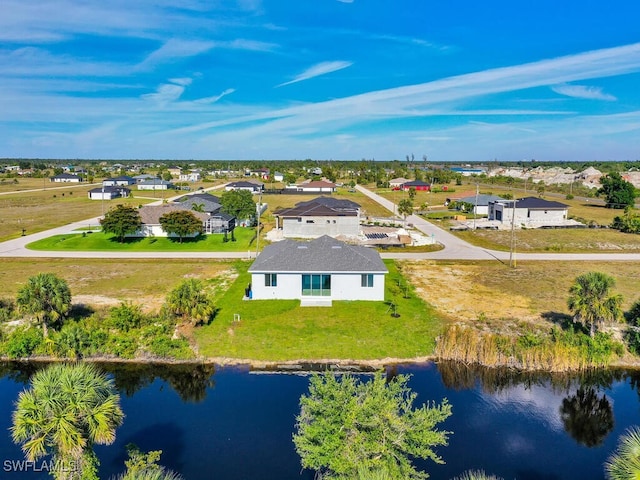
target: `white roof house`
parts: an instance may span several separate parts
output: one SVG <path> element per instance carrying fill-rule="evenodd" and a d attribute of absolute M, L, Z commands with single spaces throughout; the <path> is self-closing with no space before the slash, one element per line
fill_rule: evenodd
<path fill-rule="evenodd" d="M 330 306 L 332 300 L 352 300 L 383 301 L 385 292 L 385 276 L 388 271 L 377 251 L 366 247 L 350 245 L 327 236 L 323 236 L 309 242 L 300 242 L 288 239 L 266 246 L 249 269 L 251 276 L 251 298 L 255 300 L 280 299 L 301 299 L 301 305 L 316 305 Z"/>

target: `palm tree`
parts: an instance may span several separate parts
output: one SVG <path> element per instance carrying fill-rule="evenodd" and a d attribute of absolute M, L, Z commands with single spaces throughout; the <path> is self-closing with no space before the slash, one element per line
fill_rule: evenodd
<path fill-rule="evenodd" d="M 627 480 L 640 479 L 640 428 L 636 426 L 629 429 L 620 437 L 617 449 L 607 460 L 605 464 L 605 472 L 608 480 Z"/>
<path fill-rule="evenodd" d="M 168 294 L 166 301 L 167 307 L 174 315 L 181 316 L 184 320 L 191 319 L 192 323 L 196 325 L 208 321 L 215 309 L 209 295 L 205 292 L 203 283 L 197 279 L 186 279 Z"/>
<path fill-rule="evenodd" d="M 579 322 L 589 329 L 590 335 L 594 336 L 596 330 L 599 325 L 607 321 L 618 321 L 622 316 L 622 295 L 613 295 L 609 292 L 615 284 L 615 279 L 606 274 L 599 272 L 589 272 L 577 277 L 569 290 L 568 307 L 574 316 L 574 322 Z"/>
<path fill-rule="evenodd" d="M 117 477 L 117 480 L 183 480 L 182 476 L 170 470 L 167 470 L 163 468 L 151 468 L 133 473 L 126 473 L 121 475 Z"/>
<path fill-rule="evenodd" d="M 93 451 L 93 444 L 111 444 L 115 439 L 115 429 L 122 424 L 124 416 L 112 381 L 90 364 L 58 364 L 39 371 L 32 377 L 29 389 L 20 393 L 13 416 L 13 424 L 10 430 L 14 442 L 21 445 L 27 460 L 34 461 L 48 455 L 52 455 L 52 460 L 63 468 L 54 469 L 51 473 L 56 480 L 97 479 L 97 467 L 99 463 Z"/>
<path fill-rule="evenodd" d="M 65 316 L 69 311 L 71 307 L 71 292 L 65 280 L 59 278 L 51 273 L 41 273 L 31 277 L 27 281 L 27 282 L 18 292 L 16 301 L 20 310 L 25 313 L 32 314 L 42 325 L 44 337 L 48 337 L 48 326 Z"/>

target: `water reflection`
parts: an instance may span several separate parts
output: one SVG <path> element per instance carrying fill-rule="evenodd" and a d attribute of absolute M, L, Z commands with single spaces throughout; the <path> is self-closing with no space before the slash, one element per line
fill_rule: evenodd
<path fill-rule="evenodd" d="M 133 396 L 137 391 L 150 385 L 157 379 L 164 380 L 172 387 L 184 402 L 199 403 L 205 400 L 208 389 L 214 388 L 215 384 L 213 377 L 215 373 L 215 366 L 211 364 L 177 364 L 173 365 L 161 364 L 106 363 L 98 365 L 113 376 L 115 385 L 126 396 Z"/>
<path fill-rule="evenodd" d="M 566 432 L 579 443 L 588 447 L 593 447 L 601 445 L 606 437 L 614 429 L 614 418 L 611 404 L 604 394 L 600 397 L 594 387 L 587 387 L 581 386 L 574 394 L 563 399 L 560 409 L 561 418 Z"/>

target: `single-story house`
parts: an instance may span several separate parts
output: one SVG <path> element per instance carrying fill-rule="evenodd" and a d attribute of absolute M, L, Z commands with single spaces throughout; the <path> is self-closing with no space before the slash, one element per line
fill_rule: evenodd
<path fill-rule="evenodd" d="M 111 186 L 126 186 L 136 184 L 136 180 L 132 177 L 128 176 L 119 176 L 111 178 L 104 179 L 102 183 L 104 187 Z"/>
<path fill-rule="evenodd" d="M 139 212 L 142 222 L 142 227 L 136 233 L 128 236 L 137 237 L 178 237 L 175 235 L 170 235 L 161 228 L 160 221 L 160 217 L 165 214 L 176 211 L 184 211 L 185 209 L 180 206 L 172 204 L 162 204 L 164 205 L 152 206 L 148 205 L 140 207 Z M 207 228 L 206 224 L 210 216 L 200 212 L 190 212 L 203 222 L 203 228 Z M 195 234 L 190 237 L 195 237 Z"/>
<path fill-rule="evenodd" d="M 145 181 L 152 180 L 157 178 L 159 178 L 155 176 L 150 174 L 141 174 L 133 177 L 132 178 L 137 182 L 135 183 L 140 183 Z"/>
<path fill-rule="evenodd" d="M 174 178 L 179 176 L 182 172 L 182 169 L 179 167 L 169 167 L 167 170 Z"/>
<path fill-rule="evenodd" d="M 51 182 L 62 183 L 79 183 L 83 181 L 83 180 L 80 176 L 73 174 L 65 173 L 63 173 L 49 178 Z"/>
<path fill-rule="evenodd" d="M 268 245 L 258 256 L 249 269 L 251 276 L 250 297 L 257 300 L 278 299 L 300 299 L 303 305 L 330 305 L 332 300 L 360 300 L 383 301 L 385 292 L 385 276 L 388 271 L 377 251 L 370 248 L 350 245 L 327 236 L 323 236 L 309 242 L 300 242 L 288 239 Z"/>
<path fill-rule="evenodd" d="M 473 212 L 477 215 L 489 215 L 489 202 L 499 202 L 505 199 L 499 196 L 484 194 L 479 194 L 455 199 L 456 202 L 469 204 L 473 206 Z"/>
<path fill-rule="evenodd" d="M 282 182 L 284 179 L 284 174 L 276 171 L 273 175 L 274 181 L 278 182 Z"/>
<path fill-rule="evenodd" d="M 88 198 L 94 200 L 111 200 L 117 198 L 126 198 L 130 196 L 131 191 L 127 188 L 119 186 L 102 186 L 104 187 L 99 187 L 89 190 L 88 194 Z"/>
<path fill-rule="evenodd" d="M 399 177 L 397 178 L 391 179 L 389 182 L 389 186 L 392 188 L 400 188 L 403 184 L 412 181 L 403 177 Z"/>
<path fill-rule="evenodd" d="M 264 183 L 257 183 L 246 181 L 238 181 L 236 182 L 231 182 L 225 186 L 225 191 L 240 190 L 245 190 L 249 191 L 253 193 L 261 193 L 264 189 Z"/>
<path fill-rule="evenodd" d="M 489 220 L 493 220 L 505 223 L 511 223 L 512 221 L 517 224 L 534 225 L 550 225 L 564 223 L 568 217 L 568 205 L 559 202 L 551 201 L 536 197 L 527 197 L 517 200 L 504 200 L 489 202 L 488 210 Z"/>
<path fill-rule="evenodd" d="M 333 237 L 340 235 L 355 236 L 360 235 L 360 205 L 349 200 L 321 196 L 313 200 L 297 203 L 295 207 L 282 209 L 275 211 L 276 221 L 276 229 L 282 230 L 283 238 L 316 238 L 326 234 Z"/>
<path fill-rule="evenodd" d="M 420 180 L 412 180 L 414 181 L 409 181 L 402 184 L 400 188 L 405 191 L 409 191 L 412 187 L 417 191 L 430 191 L 431 188 L 430 184 Z"/>
<path fill-rule="evenodd" d="M 312 193 L 332 193 L 336 191 L 336 186 L 334 183 L 322 180 L 304 182 L 300 184 L 296 185 L 287 186 L 284 190 L 293 190 L 297 192 Z"/>
<path fill-rule="evenodd" d="M 173 183 L 161 179 L 153 178 L 155 179 L 142 181 L 137 184 L 138 190 L 164 190 L 173 189 L 174 187 Z"/>
<path fill-rule="evenodd" d="M 199 172 L 190 172 L 188 173 L 180 173 L 178 177 L 179 181 L 193 182 L 197 182 L 201 180 L 201 173 Z"/>

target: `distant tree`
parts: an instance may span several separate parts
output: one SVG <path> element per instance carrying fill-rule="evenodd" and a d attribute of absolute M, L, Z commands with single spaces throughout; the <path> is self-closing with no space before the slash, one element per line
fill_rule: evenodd
<path fill-rule="evenodd" d="M 598 195 L 604 195 L 607 208 L 621 209 L 634 206 L 636 194 L 635 187 L 629 182 L 623 179 L 620 174 L 616 172 L 612 172 L 605 176 L 601 177 L 600 181 L 602 186 L 598 191 Z"/>
<path fill-rule="evenodd" d="M 624 211 L 624 215 L 615 217 L 610 227 L 620 231 L 624 233 L 631 233 L 640 234 L 640 213 L 639 213 L 631 207 L 627 206 Z"/>
<path fill-rule="evenodd" d="M 48 455 L 63 468 L 55 469 L 50 472 L 57 480 L 69 479 L 98 480 L 97 469 L 99 462 L 93 450 L 93 444 L 110 444 L 114 442 L 116 428 L 121 425 L 124 417 L 113 381 L 100 372 L 92 364 L 80 363 L 72 365 L 56 364 L 39 371 L 32 377 L 29 389 L 20 393 L 13 416 L 11 435 L 14 442 L 21 445 L 27 460 L 34 461 Z"/>
<path fill-rule="evenodd" d="M 630 480 L 640 478 L 640 428 L 636 426 L 630 428 L 620 437 L 617 449 L 607 460 L 605 464 L 605 471 L 607 480 Z"/>
<path fill-rule="evenodd" d="M 169 234 L 173 234 L 178 236 L 181 244 L 184 237 L 193 235 L 202 234 L 204 231 L 202 220 L 198 219 L 190 210 L 177 210 L 163 214 L 159 219 L 160 224 L 163 230 Z"/>
<path fill-rule="evenodd" d="M 185 321 L 189 321 L 194 325 L 205 323 L 210 319 L 214 312 L 215 308 L 212 300 L 204 289 L 204 284 L 199 280 L 194 278 L 185 280 L 169 293 L 166 300 L 166 305 L 170 312 L 175 315 L 180 317 Z"/>
<path fill-rule="evenodd" d="M 409 199 L 402 199 L 398 204 L 398 213 L 403 216 L 404 220 L 406 221 L 407 216 L 412 214 L 414 210 L 413 207 L 413 202 Z"/>
<path fill-rule="evenodd" d="M 363 382 L 350 375 L 343 375 L 340 379 L 330 372 L 311 377 L 308 394 L 302 396 L 300 400 L 301 410 L 298 416 L 293 440 L 303 467 L 315 470 L 321 478 L 328 477 L 346 479 L 358 478 L 359 472 L 369 474 L 360 478 L 424 479 L 428 474 L 418 471 L 412 464 L 413 458 L 430 459 L 437 463 L 444 463 L 434 451 L 433 447 L 447 444 L 449 432 L 439 430 L 435 427 L 451 415 L 451 408 L 445 399 L 440 405 L 412 407 L 417 395 L 408 388 L 408 376 L 400 375 L 388 382 L 382 372 L 377 372 L 370 381 Z"/>
<path fill-rule="evenodd" d="M 141 217 L 137 208 L 125 205 L 118 205 L 113 209 L 109 210 L 100 221 L 102 229 L 106 233 L 113 233 L 117 237 L 119 242 L 124 242 L 126 235 L 134 233 L 140 229 L 142 225 Z"/>
<path fill-rule="evenodd" d="M 568 307 L 574 316 L 574 321 L 582 324 L 589 329 L 590 334 L 593 338 L 598 327 L 606 321 L 618 321 L 622 316 L 621 304 L 623 296 L 610 294 L 615 284 L 615 278 L 600 272 L 588 272 L 577 277 L 569 290 Z"/>
<path fill-rule="evenodd" d="M 256 203 L 253 199 L 252 193 L 246 190 L 231 190 L 223 193 L 220 198 L 221 206 L 221 211 L 240 219 L 254 218 L 256 214 Z"/>
<path fill-rule="evenodd" d="M 297 180 L 297 176 L 296 175 L 291 173 L 288 173 L 284 175 L 283 179 L 286 184 L 295 184 Z"/>
<path fill-rule="evenodd" d="M 416 188 L 414 187 L 410 187 L 409 192 L 408 191 L 409 198 L 412 202 L 415 200 L 416 194 Z"/>
<path fill-rule="evenodd" d="M 71 292 L 66 281 L 57 277 L 51 273 L 41 273 L 29 278 L 24 286 L 20 288 L 17 295 L 16 302 L 19 308 L 22 312 L 34 315 L 37 320 L 42 326 L 44 336 L 48 337 L 48 327 L 64 317 L 71 310 Z"/>
<path fill-rule="evenodd" d="M 171 181 L 173 177 L 171 173 L 167 170 L 168 171 L 163 172 L 162 177 L 163 180 L 169 182 L 167 181 Z"/>

